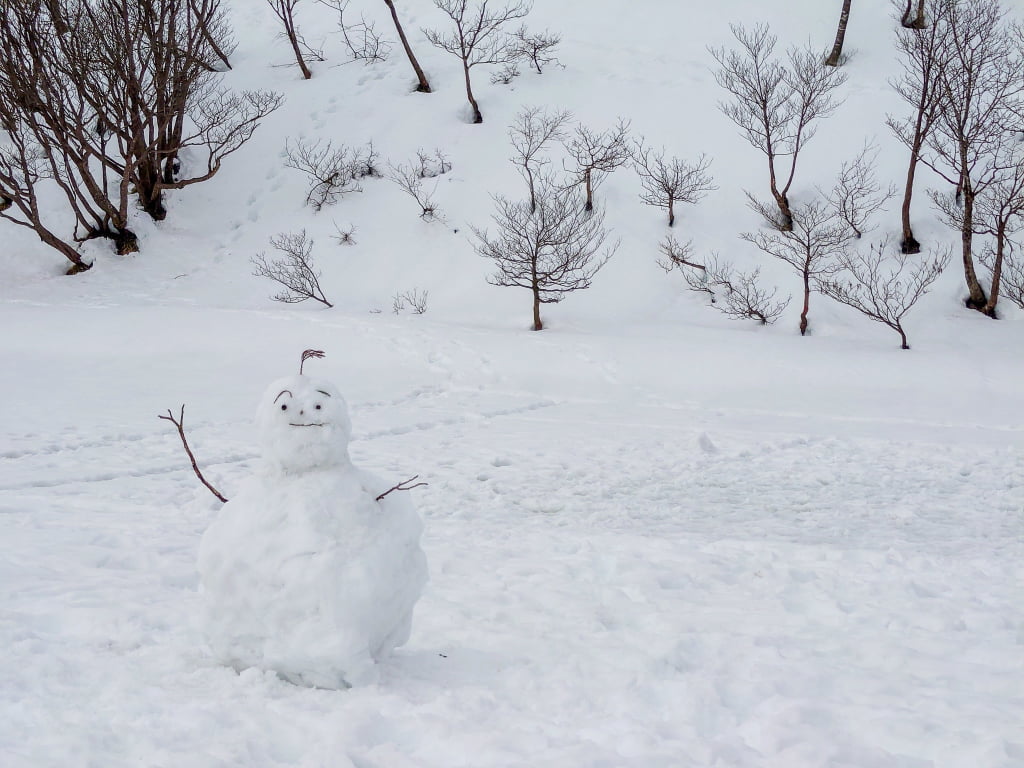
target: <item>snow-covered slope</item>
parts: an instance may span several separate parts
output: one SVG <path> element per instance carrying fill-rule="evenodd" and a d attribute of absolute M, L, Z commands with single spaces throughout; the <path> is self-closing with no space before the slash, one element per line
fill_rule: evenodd
<path fill-rule="evenodd" d="M 538 0 L 527 22 L 563 34 L 559 66 L 494 86 L 482 67 L 473 73 L 485 123 L 469 125 L 458 61 L 429 47 L 419 28 L 445 23 L 429 0 L 396 4 L 436 93 L 410 94 L 411 72 L 398 47 L 383 65 L 345 64 L 330 10 L 300 3 L 299 24 L 314 43 L 325 36 L 326 59 L 302 82 L 264 2 L 233 0 L 238 46 L 228 84 L 279 89 L 287 101 L 212 181 L 174 195 L 159 226 L 137 218 L 143 253 L 123 259 L 90 242 L 95 269 L 66 279 L 60 258 L 8 225 L 0 254 L 0 541 L 0 764 L 19 766 L 510 766 L 835 766 L 1007 768 L 1024 764 L 1022 668 L 1024 409 L 1021 315 L 1008 306 L 998 323 L 962 309 L 962 280 L 954 264 L 906 320 L 913 350 L 899 351 L 896 334 L 816 295 L 812 299 L 812 336 L 798 336 L 796 304 L 767 329 L 727 319 L 655 264 L 664 214 L 640 204 L 635 174 L 619 169 L 597 191 L 621 248 L 588 289 L 544 310 L 548 330 L 531 334 L 527 293 L 486 284 L 491 266 L 472 251 L 469 226 L 488 224 L 492 194 L 520 195 L 524 186 L 508 162 L 507 125 L 526 104 L 566 109 L 595 129 L 625 118 L 651 142 L 687 159 L 708 153 L 718 190 L 680 214 L 676 236 L 761 273 L 784 293 L 797 292 L 796 277 L 737 237 L 759 225 L 743 194 L 765 188 L 763 161 L 721 114 L 707 46 L 730 45 L 729 22 L 769 22 L 783 44 L 830 45 L 840 3 L 691 2 Z M 207 474 L 230 497 L 253 466 L 257 449 L 251 414 L 267 381 L 292 373 L 306 347 L 326 350 L 317 372 L 337 383 L 351 404 L 356 462 L 396 481 L 417 473 L 431 485 L 415 492 L 432 576 L 407 645 L 383 667 L 380 685 L 345 693 L 301 689 L 254 671 L 239 674 L 215 665 L 197 630 L 196 553 L 218 504 L 195 480 L 175 435 L 156 415 L 185 402 L 188 435 Z M 886 82 L 895 68 L 888 2 L 865 0 L 852 9 L 844 105 L 820 129 L 801 164 L 794 196 L 808 195 L 872 136 L 880 147 L 880 176 L 898 183 L 906 158 L 884 127 L 885 114 L 902 110 Z M 318 214 L 303 206 L 304 179 L 281 164 L 288 137 L 374 144 L 393 163 L 440 147 L 454 163 L 435 190 L 444 219 L 428 224 L 394 184 L 377 179 Z M 275 233 L 304 229 L 313 237 L 331 308 L 270 302 L 273 285 L 251 275 L 251 259 Z M 392 296 L 410 288 L 429 291 L 426 315 L 391 315 Z M 916 212 L 920 239 L 953 243 L 920 196 Z M 385 4 L 366 1 L 357 9 L 389 31 Z M 353 247 L 333 243 L 334 226 L 357 227 Z M 899 230 L 895 207 L 883 218 L 882 232 Z"/>

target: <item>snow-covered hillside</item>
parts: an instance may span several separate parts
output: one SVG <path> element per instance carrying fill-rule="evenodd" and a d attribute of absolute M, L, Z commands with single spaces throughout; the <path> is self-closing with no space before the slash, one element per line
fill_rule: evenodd
<path fill-rule="evenodd" d="M 817 294 L 812 297 L 810 336 L 797 333 L 798 301 L 771 327 L 726 318 L 656 264 L 665 213 L 641 204 L 636 173 L 619 168 L 596 192 L 620 249 L 588 289 L 544 309 L 546 331 L 531 333 L 529 293 L 486 283 L 494 266 L 474 253 L 470 226 L 488 226 L 495 193 L 517 198 L 526 189 L 509 161 L 508 125 L 526 105 L 566 110 L 595 130 L 625 119 L 651 143 L 690 160 L 707 153 L 718 190 L 680 211 L 675 234 L 703 257 L 714 251 L 796 296 L 797 275 L 737 237 L 760 226 L 743 190 L 766 194 L 765 162 L 721 113 L 709 46 L 732 45 L 730 22 L 769 23 L 783 44 L 831 45 L 840 3 L 538 0 L 526 23 L 562 34 L 558 66 L 493 85 L 483 66 L 473 71 L 484 124 L 470 125 L 459 61 L 429 46 L 421 30 L 446 23 L 430 0 L 395 3 L 435 93 L 411 93 L 412 72 L 398 45 L 384 64 L 346 63 L 332 10 L 307 0 L 298 6 L 299 26 L 327 54 L 304 82 L 264 0 L 231 0 L 237 45 L 226 85 L 280 90 L 286 101 L 211 181 L 171 194 L 165 222 L 134 217 L 142 252 L 118 258 L 99 240 L 85 244 L 94 269 L 64 278 L 66 263 L 23 231 L 0 221 L 0 642 L 0 764 L 7 766 L 761 766 L 859 768 L 1007 768 L 1024 765 L 1024 426 L 1023 317 L 1007 301 L 997 322 L 963 308 L 963 277 L 955 262 L 906 319 L 912 351 L 900 351 L 896 334 Z M 334 380 L 352 407 L 354 461 L 395 482 L 417 473 L 430 484 L 412 495 L 427 524 L 423 542 L 432 573 L 407 645 L 382 667 L 380 684 L 343 692 L 304 689 L 253 669 L 239 674 L 216 664 L 198 629 L 197 545 L 220 505 L 195 479 L 173 429 L 155 417 L 186 402 L 186 431 L 206 474 L 230 497 L 256 464 L 254 409 L 267 382 L 295 372 L 301 350 L 326 350 L 316 374 Z M 810 196 L 871 138 L 879 144 L 879 176 L 900 184 L 907 154 L 885 128 L 885 115 L 904 110 L 887 82 L 896 68 L 889 3 L 862 0 L 851 14 L 843 104 L 806 148 L 792 196 Z M 413 201 L 386 179 L 374 179 L 317 214 L 304 205 L 305 179 L 282 164 L 286 139 L 372 143 L 392 163 L 441 148 L 454 167 L 436 181 L 441 220 L 423 222 Z M 271 302 L 272 283 L 253 276 L 251 260 L 277 232 L 308 231 L 333 309 Z M 922 171 L 914 225 L 921 241 L 955 244 L 922 193 L 938 179 Z M 429 291 L 426 314 L 392 314 L 393 296 L 407 290 Z M 351 5 L 394 38 L 384 3 L 354 0 Z M 878 233 L 900 234 L 893 201 Z M 355 226 L 355 245 L 336 245 L 333 233 Z"/>

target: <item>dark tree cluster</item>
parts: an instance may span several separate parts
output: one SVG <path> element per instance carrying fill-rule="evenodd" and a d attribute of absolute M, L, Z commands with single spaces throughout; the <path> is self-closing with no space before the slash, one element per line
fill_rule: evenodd
<path fill-rule="evenodd" d="M 281 104 L 279 95 L 266 91 L 230 92 L 219 86 L 220 72 L 228 68 L 233 42 L 220 0 L 0 0 L 0 125 L 7 136 L 0 149 L 0 218 L 33 230 L 44 243 L 62 253 L 77 272 L 91 267 L 78 248 L 88 238 L 109 237 L 122 255 L 139 249 L 129 223 L 136 205 L 157 221 L 167 216 L 164 193 L 208 180 L 218 172 L 223 161 L 247 142 L 262 119 Z M 67 207 L 56 215 L 39 201 L 45 187 L 58 189 Z M 63 228 L 68 213 L 74 222 L 70 231 Z"/>

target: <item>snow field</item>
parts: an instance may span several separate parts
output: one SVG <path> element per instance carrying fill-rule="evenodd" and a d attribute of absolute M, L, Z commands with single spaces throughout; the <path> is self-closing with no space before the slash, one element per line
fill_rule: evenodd
<path fill-rule="evenodd" d="M 797 289 L 787 267 L 767 262 L 736 237 L 760 224 L 744 206 L 743 189 L 763 191 L 763 161 L 720 113 L 707 45 L 731 45 L 728 22 L 771 22 L 781 43 L 830 44 L 838 10 L 820 2 L 694 4 L 640 0 L 598 12 L 584 0 L 539 0 L 528 22 L 562 33 L 564 68 L 493 87 L 482 69 L 473 74 L 485 125 L 466 126 L 459 64 L 426 46 L 418 29 L 442 22 L 429 0 L 407 0 L 399 8 L 437 93 L 411 96 L 400 49 L 381 67 L 340 66 L 336 40 L 308 83 L 300 82 L 262 2 L 234 0 L 233 15 L 240 43 L 228 85 L 282 89 L 288 101 L 212 181 L 169 199 L 170 217 L 159 225 L 136 219 L 144 251 L 123 260 L 90 243 L 98 268 L 74 279 L 55 279 L 64 265 L 16 228 L 4 227 L 0 293 L 0 726 L 0 766 L 430 768 L 520 766 L 787 768 L 1019 768 L 1024 765 L 1024 458 L 1020 312 L 994 323 L 961 310 L 962 278 L 953 267 L 906 321 L 913 352 L 899 352 L 894 334 L 814 295 L 809 338 L 795 336 L 797 306 L 767 329 L 723 319 L 654 265 L 664 215 L 639 204 L 633 172 L 618 170 L 597 192 L 622 247 L 589 290 L 543 310 L 548 331 L 529 334 L 527 295 L 486 285 L 490 266 L 472 253 L 466 227 L 488 222 L 491 193 L 520 194 L 523 186 L 507 161 L 506 127 L 524 105 L 564 108 L 595 129 L 625 117 L 653 144 L 690 159 L 707 152 L 719 190 L 680 215 L 676 236 L 762 273 L 785 294 Z M 380 685 L 343 692 L 299 688 L 255 669 L 238 674 L 215 663 L 200 634 L 195 556 L 218 505 L 192 475 L 175 433 L 155 416 L 186 403 L 185 427 L 205 473 L 230 497 L 257 465 L 258 442 L 251 415 L 265 383 L 292 372 L 305 347 L 328 352 L 318 372 L 338 384 L 353 409 L 355 463 L 396 482 L 417 473 L 430 485 L 414 492 L 432 575 L 407 644 L 382 666 Z M 867 137 L 878 137 L 882 178 L 901 179 L 906 156 L 884 129 L 884 114 L 902 109 L 884 81 L 893 71 L 888 3 L 868 0 L 850 18 L 847 100 L 807 148 L 793 199 L 812 194 Z M 444 221 L 426 225 L 394 185 L 378 180 L 317 216 L 302 207 L 305 180 L 280 164 L 286 137 L 374 143 L 395 163 L 439 146 L 455 166 L 436 186 Z M 333 311 L 272 304 L 270 284 L 252 277 L 249 259 L 277 232 L 303 229 L 313 237 Z M 423 317 L 389 315 L 392 294 L 415 287 L 431 292 Z M 936 183 L 926 173 L 915 208 L 921 238 L 955 241 L 930 215 L 922 190 Z M 315 40 L 334 25 L 331 13 L 307 2 L 300 21 Z M 357 226 L 355 247 L 333 246 L 334 224 Z M 890 210 L 879 234 L 897 224 Z"/>

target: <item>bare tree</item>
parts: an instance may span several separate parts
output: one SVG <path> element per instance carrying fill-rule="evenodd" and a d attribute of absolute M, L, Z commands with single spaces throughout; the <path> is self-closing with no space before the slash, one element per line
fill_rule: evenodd
<path fill-rule="evenodd" d="M 298 30 L 295 21 L 295 9 L 301 0 L 265 0 L 283 26 L 285 35 L 292 49 L 297 64 L 300 69 L 304 79 L 308 80 L 312 77 L 312 73 L 304 57 L 309 50 Z"/>
<path fill-rule="evenodd" d="M 888 115 L 887 124 L 896 136 L 910 151 L 910 155 L 901 210 L 902 232 L 900 247 L 903 253 L 912 254 L 920 252 L 920 244 L 914 235 L 911 220 L 911 210 L 916 172 L 922 150 L 939 114 L 942 93 L 938 80 L 943 64 L 945 49 L 946 28 L 939 11 L 944 0 L 927 0 L 931 16 L 934 20 L 930 27 L 914 24 L 905 24 L 897 31 L 897 49 L 900 55 L 902 74 L 897 78 L 890 80 L 890 84 L 911 109 L 910 117 L 898 119 Z M 903 13 L 904 21 L 910 12 L 912 0 L 908 0 Z M 924 14 L 925 0 L 920 0 L 919 13 Z"/>
<path fill-rule="evenodd" d="M 414 162 L 406 164 L 391 165 L 387 177 L 397 185 L 401 190 L 414 199 L 420 210 L 420 217 L 426 221 L 431 221 L 439 216 L 439 209 L 432 196 L 436 190 L 436 181 L 430 190 L 426 188 L 426 179 L 431 177 L 422 175 L 421 171 Z"/>
<path fill-rule="evenodd" d="M 564 127 L 571 118 L 571 114 L 566 111 L 549 112 L 538 107 L 527 107 L 519 112 L 509 130 L 509 135 L 514 151 L 511 161 L 527 183 L 529 189 L 530 211 L 536 211 L 536 187 L 538 178 L 549 161 L 543 154 L 547 146 L 553 141 L 564 139 Z"/>
<path fill-rule="evenodd" d="M 603 211 L 588 213 L 580 208 L 575 189 L 563 187 L 546 176 L 537 186 L 536 208 L 531 211 L 528 203 L 494 196 L 497 209 L 492 218 L 499 231 L 493 236 L 483 229 L 473 227 L 477 254 L 493 259 L 498 271 L 487 280 L 493 285 L 525 288 L 531 291 L 533 299 L 533 331 L 543 330 L 540 308 L 541 304 L 561 302 L 568 293 L 590 287 L 593 277 L 615 252 L 619 243 L 607 245 Z"/>
<path fill-rule="evenodd" d="M 844 252 L 853 235 L 835 208 L 827 200 L 815 199 L 794 208 L 792 214 L 793 226 L 789 229 L 773 228 L 767 231 L 741 233 L 741 238 L 755 245 L 759 250 L 790 265 L 800 275 L 803 300 L 800 317 L 799 328 L 801 335 L 805 335 L 809 326 L 808 318 L 811 293 L 836 270 L 835 258 Z M 765 214 L 772 214 L 767 206 L 763 206 Z"/>
<path fill-rule="evenodd" d="M 793 226 L 788 194 L 793 182 L 800 152 L 816 131 L 816 121 L 831 114 L 837 106 L 833 92 L 846 81 L 846 74 L 837 68 L 823 67 L 817 54 L 809 48 L 789 50 L 787 63 L 772 58 L 778 38 L 763 24 L 749 31 L 741 25 L 733 25 L 731 29 L 740 46 L 739 50 L 709 49 L 720 66 L 715 73 L 716 82 L 732 96 L 731 101 L 719 103 L 721 111 L 741 128 L 748 142 L 767 156 L 771 194 L 779 209 L 780 217 L 771 217 L 786 231 Z M 789 157 L 788 169 L 779 170 L 778 163 Z"/>
<path fill-rule="evenodd" d="M 285 303 L 299 303 L 312 298 L 328 307 L 333 306 L 326 298 L 319 282 L 322 273 L 316 270 L 312 253 L 314 241 L 307 238 L 306 230 L 296 233 L 281 233 L 270 238 L 271 245 L 281 255 L 270 259 L 262 252 L 252 259 L 255 276 L 268 278 L 281 286 L 280 290 L 272 296 L 273 300 Z"/>
<path fill-rule="evenodd" d="M 527 60 L 539 75 L 543 73 L 542 67 L 559 61 L 553 52 L 561 42 L 561 36 L 557 34 L 546 31 L 538 33 L 530 33 L 525 25 L 513 33 L 517 57 Z"/>
<path fill-rule="evenodd" d="M 286 140 L 284 166 L 305 173 L 309 187 L 305 202 L 318 212 L 325 206 L 334 204 L 346 193 L 361 191 L 360 179 L 377 174 L 374 170 L 378 156 L 371 142 L 361 149 L 342 145 L 336 146 L 330 141 L 317 140 L 311 143 L 305 139 L 301 138 L 294 141 Z"/>
<path fill-rule="evenodd" d="M 417 85 L 416 92 L 431 93 L 431 88 L 427 78 L 412 50 L 399 19 L 393 0 L 384 0 L 390 12 L 394 24 L 406 54 L 417 78 Z"/>
<path fill-rule="evenodd" d="M 230 92 L 220 87 L 217 61 L 231 44 L 220 0 L 120 0 L 73 1 L 79 10 L 74 32 L 62 38 L 64 61 L 76 62 L 73 79 L 91 109 L 114 149 L 102 161 L 118 174 L 123 157 L 142 208 L 156 220 L 166 217 L 162 193 L 208 180 L 218 172 L 224 159 L 246 143 L 265 116 L 279 107 L 282 97 L 269 91 Z"/>
<path fill-rule="evenodd" d="M 1024 47 L 1007 21 L 999 0 L 949 0 L 943 6 L 943 21 L 948 31 L 948 54 L 938 80 L 942 104 L 934 128 L 929 134 L 921 160 L 957 189 L 953 203 L 961 209 L 955 213 L 939 192 L 933 192 L 932 199 L 949 222 L 959 227 L 961 238 L 961 255 L 968 295 L 965 301 L 967 307 L 995 318 L 994 305 L 978 278 L 973 251 L 976 200 L 993 184 L 997 183 L 1005 171 L 995 150 L 1020 126 L 1020 116 L 1024 111 Z"/>
<path fill-rule="evenodd" d="M 844 42 L 851 8 L 851 0 L 843 0 L 841 10 L 837 31 L 833 47 L 830 53 L 824 61 L 825 66 L 838 67 L 842 60 Z"/>
<path fill-rule="evenodd" d="M 278 107 L 281 98 L 269 92 L 229 93 L 219 88 L 218 58 L 230 51 L 231 41 L 219 0 L 58 0 L 46 5 L 0 0 L 4 22 L 0 27 L 0 47 L 8 53 L 0 61 L 0 123 L 25 129 L 12 144 L 5 170 L 21 196 L 19 221 L 37 230 L 40 237 L 73 261 L 75 249 L 43 222 L 44 215 L 33 201 L 36 181 L 53 182 L 63 194 L 74 219 L 73 241 L 109 237 L 121 254 L 138 250 L 138 240 L 129 227 L 131 193 L 137 195 L 141 208 L 156 220 L 166 216 L 162 192 L 209 180 L 219 169 L 223 159 L 246 143 L 264 116 Z M 55 9 L 61 14 L 60 25 L 49 14 Z M 187 166 L 181 155 L 190 155 Z"/>
<path fill-rule="evenodd" d="M 668 226 L 672 227 L 675 222 L 675 207 L 676 203 L 695 204 L 710 191 L 717 189 L 711 177 L 707 172 L 711 164 L 711 159 L 702 154 L 693 164 L 676 157 L 666 159 L 664 149 L 656 152 L 644 145 L 644 140 L 642 136 L 631 149 L 634 165 L 640 177 L 643 190 L 640 197 L 645 204 L 666 209 L 668 213 Z"/>
<path fill-rule="evenodd" d="M 930 254 L 924 259 L 910 259 L 907 254 L 899 253 L 887 256 L 888 244 L 884 242 L 871 246 L 867 254 L 850 250 L 839 256 L 839 270 L 820 282 L 819 288 L 824 294 L 897 332 L 901 340 L 901 349 L 910 349 L 902 320 L 906 314 L 927 291 L 949 263 L 952 251 Z"/>
<path fill-rule="evenodd" d="M 629 122 L 620 118 L 615 127 L 603 132 L 595 132 L 582 125 L 578 125 L 572 135 L 563 141 L 563 145 L 576 165 L 573 174 L 579 184 L 583 184 L 585 191 L 584 210 L 589 211 L 593 209 L 593 192 L 604 176 L 625 164 L 630 158 L 630 149 L 628 145 Z"/>
<path fill-rule="evenodd" d="M 499 8 L 492 8 L 489 0 L 478 0 L 471 4 L 471 0 L 434 0 L 435 6 L 446 14 L 454 25 L 454 29 L 445 33 L 434 30 L 423 30 L 429 41 L 437 47 L 459 58 L 462 63 L 467 97 L 473 112 L 472 123 L 483 123 L 483 117 L 472 89 L 470 73 L 472 68 L 482 64 L 502 64 L 513 60 L 517 53 L 514 42 L 501 30 L 507 23 L 525 17 L 531 9 L 531 5 L 523 0 L 516 0 Z"/>
<path fill-rule="evenodd" d="M 879 148 L 874 144 L 867 141 L 859 154 L 851 161 L 844 161 L 832 190 L 827 193 L 822 192 L 823 196 L 830 202 L 841 218 L 853 232 L 857 239 L 861 238 L 871 219 L 896 193 L 895 187 L 891 185 L 883 189 L 874 170 Z"/>
<path fill-rule="evenodd" d="M 987 304 L 982 311 L 990 316 L 995 316 L 999 295 L 1020 295 L 1014 288 L 1019 283 L 1014 273 L 1020 260 L 1014 257 L 1019 246 L 1012 237 L 1024 227 L 1024 142 L 1013 137 L 1004 136 L 1002 142 L 995 148 L 996 166 L 1003 169 L 996 181 L 987 187 L 984 194 L 976 199 L 974 223 L 974 233 L 991 237 L 990 243 L 980 255 L 980 260 L 989 270 L 991 277 L 991 286 Z M 1004 272 L 1010 275 L 1007 291 L 1003 289 Z"/>

